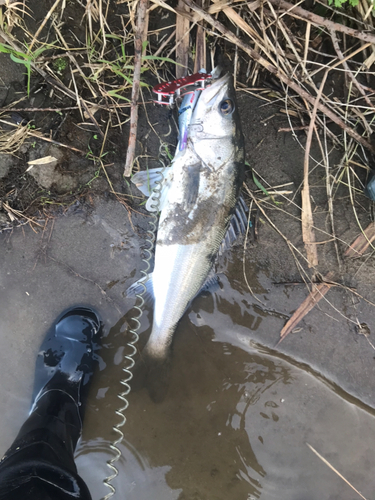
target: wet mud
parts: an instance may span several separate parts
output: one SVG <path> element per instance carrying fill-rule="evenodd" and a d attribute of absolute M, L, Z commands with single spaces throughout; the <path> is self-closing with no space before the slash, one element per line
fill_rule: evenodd
<path fill-rule="evenodd" d="M 289 315 L 307 294 L 304 287 L 275 283 L 275 271 L 262 265 L 263 245 L 261 239 L 245 256 L 245 272 L 253 293 L 249 291 L 243 275 L 243 247 L 239 245 L 220 258 L 218 269 L 222 289 L 196 298 L 180 322 L 175 335 L 169 392 L 162 403 L 155 404 L 144 389 L 130 393 L 119 472 L 114 484 L 122 498 L 185 499 L 288 499 L 353 498 L 353 492 L 306 446 L 308 442 L 364 494 L 370 496 L 375 486 L 372 471 L 375 436 L 373 369 L 373 350 L 365 338 L 351 331 L 350 325 L 327 304 L 311 312 L 302 323 L 301 328 L 275 350 L 279 332 Z M 141 246 L 145 236 L 146 217 L 133 215 L 134 232 L 122 204 L 95 199 L 95 208 L 89 211 L 77 208 L 66 216 L 57 218 L 37 233 L 26 226 L 0 236 L 0 250 L 5 262 L 0 274 L 0 296 L 3 313 L 0 317 L 0 329 L 2 336 L 0 405 L 4 409 L 0 422 L 0 446 L 4 451 L 11 443 L 29 410 L 35 360 L 41 340 L 53 320 L 64 308 L 77 304 L 89 304 L 99 312 L 104 323 L 100 370 L 95 377 L 87 409 L 83 438 L 77 453 L 77 467 L 97 500 L 107 493 L 102 481 L 110 472 L 105 463 L 112 455 L 109 444 L 115 437 L 112 427 L 117 421 L 116 415 L 129 321 L 133 302 L 125 297 L 126 288 L 139 276 Z M 329 300 L 350 315 L 350 301 L 343 290 L 337 289 Z M 140 346 L 145 344 L 151 321 L 150 311 L 146 312 L 142 320 Z"/>

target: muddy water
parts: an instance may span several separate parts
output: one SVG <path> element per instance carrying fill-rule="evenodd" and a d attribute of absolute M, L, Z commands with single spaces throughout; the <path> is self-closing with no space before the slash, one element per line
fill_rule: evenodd
<path fill-rule="evenodd" d="M 308 443 L 324 456 L 363 494 L 370 499 L 375 487 L 374 466 L 375 422 L 373 410 L 360 401 L 360 391 L 347 391 L 353 387 L 366 386 L 367 399 L 371 401 L 371 371 L 365 363 L 361 372 L 357 367 L 346 379 L 335 363 L 327 364 L 323 348 L 317 343 L 318 352 L 300 351 L 298 361 L 287 343 L 283 348 L 286 356 L 271 348 L 289 311 L 305 297 L 303 289 L 290 290 L 273 284 L 267 269 L 257 269 L 254 259 L 248 259 L 247 268 L 251 287 L 257 298 L 251 295 L 243 278 L 241 249 L 237 249 L 219 265 L 222 287 L 216 294 L 197 298 L 180 322 L 175 339 L 170 387 L 165 400 L 159 404 L 153 403 L 145 389 L 130 393 L 119 477 L 114 482 L 121 499 L 190 500 L 253 499 L 276 500 L 353 499 L 356 494 L 306 447 Z M 36 234 L 27 228 L 0 237 L 1 252 L 4 262 L 0 276 L 1 388 L 0 451 L 10 445 L 29 408 L 35 357 L 44 334 L 54 317 L 66 307 L 79 303 L 90 304 L 99 311 L 105 324 L 100 372 L 94 380 L 85 423 L 83 439 L 77 454 L 78 468 L 96 500 L 108 493 L 101 480 L 110 472 L 104 462 L 112 455 L 107 444 L 115 437 L 111 427 L 115 422 L 125 338 L 130 305 L 124 298 L 125 288 L 134 280 L 135 264 L 139 266 L 139 247 L 124 213 L 116 204 L 100 205 L 93 214 L 73 213 Z M 342 335 L 342 344 L 337 346 L 338 352 L 350 367 L 353 358 L 372 356 L 365 343 L 356 342 L 351 353 L 343 335 L 348 329 L 345 322 L 336 324 Z M 325 365 L 324 378 L 317 377 L 318 362 L 310 371 L 299 363 L 308 362 L 315 356 Z M 147 329 L 149 318 L 146 314 L 141 328 Z M 330 385 L 327 380 L 340 381 L 339 386 Z"/>
<path fill-rule="evenodd" d="M 333 390 L 311 374 L 275 356 L 272 350 L 264 348 L 260 352 L 252 347 L 252 327 L 259 330 L 266 327 L 268 317 L 245 311 L 252 308 L 240 300 L 241 295 L 227 283 L 217 296 L 197 299 L 181 322 L 176 337 L 171 385 L 164 403 L 154 405 L 145 390 L 133 393 L 130 398 L 119 477 L 114 483 L 122 498 L 185 499 L 248 499 L 291 500 L 332 498 L 351 499 L 353 494 L 349 487 L 315 456 L 306 443 L 310 444 L 324 456 L 365 495 L 371 496 L 375 486 L 373 471 L 375 424 L 373 413 L 348 402 L 349 396 L 340 389 Z M 96 382 L 92 414 L 86 423 L 84 440 L 78 453 L 78 465 L 82 475 L 93 488 L 97 500 L 107 492 L 101 481 L 106 472 L 104 463 L 110 456 L 107 445 L 109 420 L 113 422 L 113 410 L 118 403 L 112 386 L 117 387 L 113 369 L 109 362 Z M 118 355 L 115 338 L 110 348 Z"/>

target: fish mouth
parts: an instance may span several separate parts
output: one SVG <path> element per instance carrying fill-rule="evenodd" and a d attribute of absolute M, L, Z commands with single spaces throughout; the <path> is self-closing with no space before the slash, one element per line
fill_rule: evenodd
<path fill-rule="evenodd" d="M 213 105 L 219 93 L 221 94 L 226 93 L 231 81 L 231 73 L 226 73 L 225 75 L 213 81 L 213 83 L 203 91 L 198 102 L 204 101 L 206 105 Z"/>
<path fill-rule="evenodd" d="M 218 78 L 213 80 L 211 86 L 208 88 L 212 88 L 216 86 L 219 86 L 225 83 L 229 83 L 229 82 L 231 78 L 231 75 L 228 71 L 226 74 L 221 77 Z"/>

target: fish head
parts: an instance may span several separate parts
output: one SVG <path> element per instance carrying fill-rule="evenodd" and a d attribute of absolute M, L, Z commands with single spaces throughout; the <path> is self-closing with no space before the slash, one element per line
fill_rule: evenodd
<path fill-rule="evenodd" d="M 192 144 L 196 154 L 210 167 L 216 170 L 224 163 L 228 162 L 231 158 L 243 162 L 244 154 L 244 142 L 236 99 L 232 76 L 228 73 L 222 77 L 213 81 L 213 83 L 202 91 L 194 110 L 189 127 L 189 135 L 188 139 Z"/>

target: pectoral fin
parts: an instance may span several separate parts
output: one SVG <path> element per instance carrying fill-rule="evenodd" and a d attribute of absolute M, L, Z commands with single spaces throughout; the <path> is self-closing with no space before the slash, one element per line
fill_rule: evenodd
<path fill-rule="evenodd" d="M 158 168 L 149 169 L 145 171 L 140 171 L 133 175 L 131 181 L 145 196 L 149 198 L 146 204 L 146 209 L 151 212 L 156 211 L 161 211 L 166 201 L 167 195 L 173 179 L 173 167 L 166 167 L 163 172 L 163 167 L 156 167 Z M 160 197 L 158 202 L 155 196 L 152 196 L 155 188 L 160 188 Z M 156 208 L 151 205 L 158 205 Z"/>
<path fill-rule="evenodd" d="M 141 295 L 146 304 L 153 306 L 155 299 L 154 293 L 153 286 L 152 274 L 149 274 L 146 278 L 142 278 L 134 283 L 128 288 L 126 292 L 126 296 L 130 298 L 134 298 L 138 295 Z"/>

